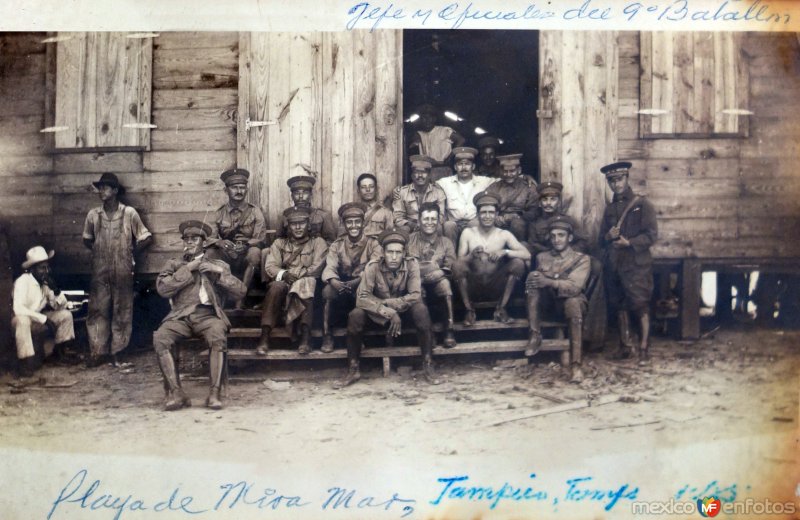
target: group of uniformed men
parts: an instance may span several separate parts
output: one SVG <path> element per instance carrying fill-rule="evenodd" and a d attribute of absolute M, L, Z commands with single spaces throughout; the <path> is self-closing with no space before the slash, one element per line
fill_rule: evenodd
<path fill-rule="evenodd" d="M 464 328 L 476 324 L 474 299 L 496 301 L 494 320 L 510 323 L 507 305 L 518 282 L 524 278 L 530 332 L 526 355 L 535 355 L 542 345 L 540 311 L 558 309 L 568 321 L 571 356 L 571 381 L 581 382 L 582 321 L 588 308 L 584 292 L 592 267 L 577 223 L 561 212 L 561 183 L 537 183 L 521 172 L 520 154 L 496 157 L 496 163 L 482 165 L 496 176 L 476 175 L 477 149 L 457 146 L 452 151 L 455 174 L 432 182 L 431 171 L 436 162 L 423 154 L 410 157 L 411 183 L 393 189 L 390 207 L 382 202 L 376 176 L 365 172 L 356 179 L 358 199 L 338 208 L 339 226 L 329 213 L 312 204 L 313 176 L 298 176 L 287 180 L 294 206 L 283 211 L 274 241 L 266 249 L 267 229 L 263 211 L 246 200 L 249 172 L 238 168 L 221 173 L 228 200 L 207 222 L 187 221 L 179 226 L 184 246 L 183 258 L 171 260 L 157 277 L 156 290 L 171 302 L 171 310 L 154 334 L 153 341 L 164 380 L 167 411 L 190 405 L 177 376 L 173 351 L 179 339 L 201 334 L 209 346 L 211 391 L 205 405 L 218 410 L 229 322 L 223 310 L 227 301 L 242 309 L 247 291 L 258 275 L 268 284 L 262 305 L 261 332 L 255 352 L 268 354 L 273 328 L 284 325 L 291 329 L 300 354 L 308 354 L 315 294 L 321 294 L 323 309 L 322 352 L 333 352 L 332 324 L 347 313 L 348 372 L 337 388 L 359 381 L 359 360 L 364 330 L 369 326 L 385 326 L 387 342 L 400 334 L 404 319 L 416 327 L 426 381 L 439 384 L 432 362 L 434 341 L 428 305 L 440 306 L 446 318 L 443 346 L 455 347 L 453 304 L 454 284 L 465 309 Z M 105 174 L 95 183 L 104 205 L 89 212 L 82 237 L 94 254 L 88 326 L 92 365 L 124 348 L 130 336 L 133 257 L 153 239 L 133 209 L 117 201 L 124 189 L 113 174 Z M 600 241 L 606 250 L 604 271 L 609 300 L 619 312 L 621 356 L 629 356 L 633 349 L 628 323 L 629 312 L 634 312 L 640 323 L 639 360 L 647 361 L 650 299 L 653 287 L 649 249 L 656 237 L 655 211 L 646 199 L 634 195 L 627 183 L 630 163 L 620 162 L 602 168 L 615 197 L 604 213 Z M 72 322 L 50 278 L 48 261 L 54 254 L 38 247 L 31 249 L 23 266 L 28 272 L 15 282 L 14 323 L 19 359 L 33 356 L 31 332 L 49 331 L 56 344 L 73 339 Z M 493 159 L 498 142 L 490 137 L 478 143 Z"/>

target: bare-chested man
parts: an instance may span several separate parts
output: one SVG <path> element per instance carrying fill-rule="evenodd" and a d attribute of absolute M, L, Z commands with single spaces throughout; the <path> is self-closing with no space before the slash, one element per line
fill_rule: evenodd
<path fill-rule="evenodd" d="M 502 292 L 494 313 L 494 319 L 504 323 L 511 321 L 506 308 L 515 285 L 526 273 L 526 261 L 530 260 L 531 256 L 527 248 L 517 240 L 511 232 L 494 226 L 499 204 L 497 197 L 483 193 L 478 193 L 473 200 L 478 212 L 478 226 L 465 228 L 460 237 L 458 252 L 458 257 L 453 270 L 466 311 L 464 326 L 469 327 L 475 323 L 476 315 L 471 300 L 472 293 L 493 298 L 498 297 L 498 289 L 502 287 Z"/>

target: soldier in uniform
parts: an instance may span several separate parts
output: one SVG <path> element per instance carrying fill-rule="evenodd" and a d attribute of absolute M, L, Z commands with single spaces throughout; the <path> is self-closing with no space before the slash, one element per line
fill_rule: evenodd
<path fill-rule="evenodd" d="M 562 193 L 563 187 L 561 183 L 553 181 L 545 181 L 536 186 L 538 197 L 537 203 L 524 213 L 524 218 L 528 221 L 527 244 L 529 249 L 534 257 L 539 253 L 549 251 L 551 247 L 550 242 L 549 226 L 550 220 L 558 216 L 568 219 L 572 225 L 574 238 L 571 247 L 580 252 L 587 252 L 588 246 L 575 221 L 562 211 Z"/>
<path fill-rule="evenodd" d="M 438 184 L 443 189 L 447 199 L 447 212 L 444 224 L 444 235 L 450 239 L 454 244 L 458 244 L 461 233 L 467 226 L 476 226 L 478 222 L 476 208 L 473 202 L 473 198 L 494 183 L 497 179 L 474 175 L 477 150 L 469 147 L 457 147 L 453 151 L 456 174 L 439 180 Z"/>
<path fill-rule="evenodd" d="M 361 203 L 353 202 L 341 206 L 338 213 L 347 234 L 338 238 L 330 246 L 321 279 L 325 284 L 322 295 L 324 301 L 323 318 L 323 338 L 321 350 L 326 353 L 332 352 L 334 348 L 333 337 L 331 333 L 331 311 L 336 310 L 338 315 L 343 311 L 349 312 L 355 306 L 356 292 L 361 279 L 361 275 L 368 261 L 380 260 L 382 252 L 381 246 L 375 237 L 367 235 L 364 229 L 366 207 Z"/>
<path fill-rule="evenodd" d="M 474 203 L 478 210 L 479 226 L 465 229 L 460 241 L 458 251 L 458 258 L 454 266 L 453 273 L 467 313 L 463 323 L 466 328 L 475 324 L 476 315 L 470 299 L 474 293 L 494 298 L 498 293 L 497 289 L 502 287 L 502 292 L 494 313 L 494 320 L 506 323 L 511 321 L 506 309 L 515 285 L 526 273 L 526 262 L 530 260 L 530 252 L 509 231 L 497 228 L 495 222 L 499 202 L 496 197 L 482 193 L 475 196 Z"/>
<path fill-rule="evenodd" d="M 446 194 L 436 183 L 431 183 L 430 174 L 432 160 L 424 156 L 416 155 L 409 158 L 411 165 L 411 176 L 412 182 L 406 185 L 397 187 L 393 190 L 393 199 L 392 206 L 394 218 L 394 227 L 401 229 L 408 234 L 419 229 L 419 207 L 426 202 L 433 202 L 440 206 L 441 213 L 445 214 L 446 204 Z"/>
<path fill-rule="evenodd" d="M 419 116 L 419 130 L 413 133 L 408 144 L 409 153 L 416 153 L 428 157 L 432 160 L 431 177 L 434 182 L 453 173 L 450 164 L 452 148 L 462 146 L 465 140 L 460 134 L 450 127 L 436 124 L 440 110 L 435 106 L 425 103 L 416 109 Z"/>
<path fill-rule="evenodd" d="M 497 138 L 489 136 L 484 136 L 478 141 L 479 159 L 476 174 L 498 179 L 502 179 L 503 169 L 500 163 L 497 159 L 497 152 L 501 143 Z"/>
<path fill-rule="evenodd" d="M 362 173 L 357 179 L 357 190 L 360 201 L 365 205 L 364 226 L 364 234 L 369 236 L 376 237 L 380 235 L 384 230 L 394 228 L 394 217 L 392 209 L 384 206 L 380 198 L 380 195 L 377 178 L 371 173 Z"/>
<path fill-rule="evenodd" d="M 559 215 L 549 221 L 551 250 L 537 254 L 536 269 L 529 274 L 525 282 L 530 335 L 525 355 L 535 355 L 541 347 L 540 313 L 542 309 L 558 308 L 568 320 L 571 356 L 570 370 L 572 382 L 581 382 L 583 378 L 581 367 L 582 336 L 583 320 L 587 307 L 584 291 L 590 272 L 590 260 L 588 256 L 572 249 L 573 229 L 570 220 Z"/>
<path fill-rule="evenodd" d="M 496 225 L 501 228 L 509 230 L 521 243 L 527 239 L 527 222 L 522 216 L 536 205 L 538 198 L 535 184 L 523 178 L 520 163 L 521 153 L 497 157 L 503 171 L 501 179 L 487 188 L 486 193 L 493 195 L 500 201 Z"/>
<path fill-rule="evenodd" d="M 447 327 L 443 344 L 445 348 L 451 348 L 457 346 L 453 331 L 454 321 L 452 298 L 453 294 L 450 277 L 456 258 L 454 244 L 440 233 L 440 219 L 439 206 L 434 203 L 423 203 L 420 207 L 420 230 L 412 233 L 409 239 L 407 250 L 408 256 L 416 258 L 419 263 L 421 277 L 424 291 L 433 293 L 445 302 L 447 314 Z"/>
<path fill-rule="evenodd" d="M 250 173 L 244 169 L 231 169 L 222 173 L 220 178 L 224 184 L 228 202 L 217 209 L 213 217 L 212 239 L 216 239 L 215 247 L 207 249 L 208 258 L 218 258 L 228 263 L 233 273 L 242 280 L 245 286 L 249 289 L 258 270 L 261 258 L 261 252 L 266 242 L 266 225 L 265 218 L 261 209 L 246 201 Z M 236 308 L 242 309 L 244 298 L 236 302 Z"/>
<path fill-rule="evenodd" d="M 240 299 L 246 292 L 246 288 L 240 280 L 231 274 L 228 264 L 220 260 L 206 258 L 203 249 L 205 240 L 213 233 L 210 226 L 198 221 L 185 221 L 179 227 L 184 243 L 184 255 L 182 260 L 171 259 L 157 277 L 156 288 L 160 296 L 170 299 L 171 310 L 153 335 L 153 344 L 164 379 L 166 393 L 165 410 L 172 411 L 192 404 L 181 387 L 172 351 L 177 341 L 198 334 L 203 336 L 209 348 L 210 391 L 206 404 L 211 409 L 221 409 L 220 390 L 222 379 L 224 356 L 227 346 L 227 332 L 231 326 L 223 310 L 225 298 Z"/>
<path fill-rule="evenodd" d="M 320 208 L 312 207 L 312 189 L 316 182 L 316 178 L 309 176 L 296 176 L 288 179 L 287 184 L 290 189 L 294 206 L 284 211 L 276 234 L 277 238 L 286 238 L 290 236 L 287 215 L 294 209 L 302 209 L 309 213 L 309 233 L 312 238 L 321 237 L 329 244 L 337 238 L 337 228 L 330 213 Z"/>
<path fill-rule="evenodd" d="M 649 249 L 657 239 L 657 224 L 655 208 L 644 196 L 634 194 L 629 185 L 629 170 L 632 163 L 623 161 L 607 165 L 600 169 L 613 193 L 613 199 L 605 208 L 599 235 L 600 243 L 605 250 L 604 261 L 605 286 L 610 308 L 617 311 L 620 334 L 620 357 L 629 357 L 633 348 L 629 325 L 629 312 L 634 313 L 639 321 L 641 335 L 638 354 L 640 362 L 644 364 L 648 361 L 650 318 L 649 308 L 653 290 L 652 256 Z"/>
<path fill-rule="evenodd" d="M 418 262 L 414 257 L 406 257 L 407 236 L 403 231 L 390 230 L 381 235 L 380 240 L 385 254 L 382 259 L 368 263 L 361 277 L 361 282 L 357 291 L 356 308 L 351 311 L 348 317 L 347 344 L 349 368 L 346 378 L 334 386 L 339 388 L 352 384 L 360 379 L 359 363 L 363 339 L 363 330 L 370 321 L 382 326 L 388 325 L 387 337 L 391 338 L 400 336 L 403 318 L 410 320 L 416 329 L 418 341 L 423 357 L 423 375 L 430 384 L 439 384 L 434 371 L 432 358 L 433 336 L 428 308 L 421 299 L 421 282 Z"/>
<path fill-rule="evenodd" d="M 328 246 L 323 238 L 310 236 L 309 211 L 303 208 L 292 208 L 283 214 L 288 224 L 289 238 L 277 238 L 268 250 L 265 261 L 264 271 L 270 282 L 263 302 L 261 324 L 261 335 L 255 352 L 264 357 L 268 353 L 271 330 L 278 324 L 280 317 L 285 317 L 285 325 L 290 328 L 299 317 L 299 338 L 298 353 L 304 355 L 310 353 L 310 332 L 313 316 L 313 301 L 317 281 L 323 269 Z"/>

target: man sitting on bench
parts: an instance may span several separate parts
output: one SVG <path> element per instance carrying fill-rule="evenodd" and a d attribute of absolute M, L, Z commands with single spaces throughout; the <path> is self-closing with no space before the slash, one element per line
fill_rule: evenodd
<path fill-rule="evenodd" d="M 587 307 L 587 301 L 583 293 L 589 276 L 591 263 L 589 257 L 572 249 L 573 229 L 570 219 L 558 215 L 549 221 L 551 250 L 537 254 L 536 269 L 529 274 L 525 283 L 530 334 L 526 355 L 535 355 L 541 347 L 540 310 L 556 308 L 563 312 L 568 322 L 571 354 L 571 382 L 581 382 L 583 378 L 581 367 L 582 323 Z"/>
<path fill-rule="evenodd" d="M 303 208 L 291 208 L 283 214 L 288 224 L 289 238 L 277 238 L 268 250 L 263 271 L 271 282 L 265 295 L 262 309 L 261 326 L 262 331 L 256 350 L 257 355 L 267 356 L 271 331 L 277 324 L 281 316 L 285 317 L 285 324 L 290 329 L 298 317 L 300 338 L 297 352 L 302 355 L 310 354 L 310 332 L 313 316 L 313 300 L 316 288 L 316 281 L 322 271 L 328 247 L 323 237 L 311 237 L 309 224 L 310 214 L 308 210 Z"/>
<path fill-rule="evenodd" d="M 473 200 L 478 212 L 478 226 L 464 229 L 459 242 L 458 257 L 453 270 L 466 311 L 463 323 L 466 328 L 475 324 L 476 316 L 471 300 L 471 295 L 478 294 L 494 298 L 498 296 L 498 287 L 503 289 L 494 314 L 494 320 L 504 323 L 511 321 L 506 309 L 516 282 L 524 276 L 526 269 L 525 261 L 530 260 L 530 254 L 526 247 L 519 242 L 510 231 L 497 228 L 495 224 L 499 201 L 496 197 L 483 193 L 478 193 Z"/>
<path fill-rule="evenodd" d="M 322 281 L 326 284 L 322 292 L 324 302 L 323 317 L 323 337 L 321 351 L 327 353 L 334 351 L 333 337 L 331 333 L 331 312 L 335 311 L 338 316 L 348 313 L 355 307 L 356 294 L 361 278 L 361 274 L 369 261 L 380 260 L 382 249 L 376 238 L 366 235 L 364 230 L 366 206 L 361 203 L 353 202 L 340 206 L 338 213 L 346 232 L 345 236 L 341 236 L 332 243 L 328 251 L 325 267 L 322 273 Z"/>
<path fill-rule="evenodd" d="M 335 389 L 353 384 L 360 379 L 360 360 L 363 338 L 363 332 L 369 320 L 383 326 L 388 323 L 387 336 L 393 338 L 401 335 L 402 323 L 401 317 L 411 321 L 416 329 L 418 341 L 423 357 L 423 373 L 426 380 L 435 385 L 440 383 L 435 374 L 432 361 L 433 337 L 428 309 L 421 299 L 421 283 L 419 265 L 415 258 L 406 257 L 406 246 L 409 238 L 402 230 L 388 230 L 381 235 L 380 241 L 384 251 L 382 260 L 369 262 L 361 276 L 361 280 L 357 293 L 356 308 L 348 314 L 347 343 L 349 368 L 346 378 L 336 384 Z"/>
<path fill-rule="evenodd" d="M 419 262 L 422 284 L 426 292 L 432 292 L 438 297 L 444 300 L 447 312 L 447 327 L 443 344 L 445 348 L 451 348 L 457 346 L 453 330 L 454 320 L 452 298 L 453 294 L 450 279 L 452 268 L 455 261 L 455 248 L 450 239 L 442 235 L 440 224 L 442 216 L 438 205 L 434 203 L 423 203 L 420 207 L 420 230 L 411 234 L 408 245 L 408 255 L 416 258 Z"/>

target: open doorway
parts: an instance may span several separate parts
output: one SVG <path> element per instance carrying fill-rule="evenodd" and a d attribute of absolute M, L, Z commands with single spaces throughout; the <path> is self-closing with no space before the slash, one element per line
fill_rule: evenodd
<path fill-rule="evenodd" d="M 523 153 L 522 164 L 523 172 L 539 180 L 538 125 L 536 114 L 538 103 L 539 56 L 537 31 L 455 30 L 405 30 L 403 34 L 403 48 L 404 120 L 408 121 L 414 114 L 417 107 L 424 103 L 431 104 L 440 109 L 439 118 L 440 124 L 450 126 L 466 139 L 465 145 L 475 147 L 482 135 L 491 135 L 503 141 L 497 154 Z M 406 122 L 404 134 L 407 142 L 411 134 L 416 130 L 414 122 Z M 406 169 L 403 181 L 408 182 Z M 444 116 L 446 110 L 451 117 Z"/>

